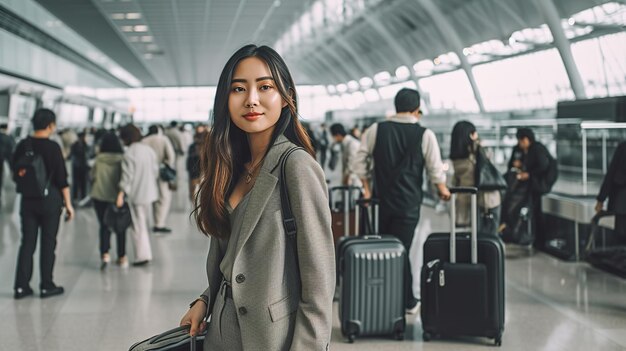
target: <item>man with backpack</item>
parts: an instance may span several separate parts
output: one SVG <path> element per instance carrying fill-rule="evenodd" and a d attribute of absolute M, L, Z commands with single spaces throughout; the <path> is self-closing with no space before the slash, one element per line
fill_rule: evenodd
<path fill-rule="evenodd" d="M 518 141 L 518 145 L 513 151 L 513 155 L 510 159 L 514 160 L 516 154 L 520 154 L 521 158 L 522 172 L 517 174 L 517 180 L 524 182 L 529 182 L 529 187 L 531 195 L 532 211 L 532 231 L 535 237 L 533 246 L 538 249 L 543 249 L 545 242 L 545 236 L 543 232 L 543 220 L 541 203 L 542 196 L 550 192 L 557 179 L 558 173 L 556 161 L 542 143 L 536 141 L 534 133 L 530 128 L 518 128 L 516 135 Z"/>
<path fill-rule="evenodd" d="M 56 129 L 56 117 L 53 111 L 46 109 L 38 109 L 34 114 L 32 121 L 34 131 L 33 135 L 22 140 L 17 146 L 12 158 L 13 176 L 17 186 L 17 190 L 22 196 L 20 212 L 21 222 L 22 238 L 18 256 L 14 289 L 14 299 L 20 299 L 33 294 L 30 284 L 33 270 L 33 255 L 36 249 L 37 237 L 41 229 L 40 266 L 40 296 L 43 298 L 63 294 L 64 288 L 56 285 L 53 280 L 53 270 L 55 258 L 56 239 L 63 207 L 66 211 L 65 221 L 71 220 L 74 215 L 67 178 L 67 172 L 61 148 L 57 143 L 49 139 Z"/>

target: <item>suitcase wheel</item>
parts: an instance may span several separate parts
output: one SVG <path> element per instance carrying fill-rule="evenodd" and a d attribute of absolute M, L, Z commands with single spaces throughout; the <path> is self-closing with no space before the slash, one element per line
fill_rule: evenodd
<path fill-rule="evenodd" d="M 395 335 L 395 339 L 399 341 L 405 340 L 404 339 L 404 332 L 396 332 Z"/>
<path fill-rule="evenodd" d="M 356 336 L 355 334 L 349 334 L 348 337 L 348 342 L 350 343 L 354 343 Z"/>
<path fill-rule="evenodd" d="M 494 342 L 495 346 L 496 346 L 500 347 L 502 344 L 502 338 L 503 337 L 499 336 L 497 337 L 496 337 Z"/>
<path fill-rule="evenodd" d="M 432 335 L 428 332 L 423 332 L 423 341 L 427 342 L 431 340 L 432 339 Z"/>

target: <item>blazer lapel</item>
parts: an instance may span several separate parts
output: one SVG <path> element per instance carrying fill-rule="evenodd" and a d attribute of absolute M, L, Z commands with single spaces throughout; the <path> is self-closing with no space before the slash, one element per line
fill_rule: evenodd
<path fill-rule="evenodd" d="M 274 145 L 270 150 L 263 164 L 255 182 L 255 184 L 251 190 L 249 201 L 245 212 L 243 216 L 241 230 L 237 246 L 235 258 L 236 259 L 255 228 L 278 182 L 278 178 L 271 173 L 277 165 L 283 152 L 291 145 L 283 135 L 279 136 Z"/>

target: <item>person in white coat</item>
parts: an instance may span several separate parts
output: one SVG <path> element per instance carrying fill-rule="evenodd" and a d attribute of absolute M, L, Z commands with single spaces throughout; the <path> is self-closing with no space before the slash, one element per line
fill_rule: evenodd
<path fill-rule="evenodd" d="M 140 142 L 151 147 L 157 157 L 157 161 L 158 165 L 167 164 L 171 169 L 176 169 L 176 155 L 172 143 L 165 135 L 161 133 L 158 125 L 153 125 L 149 127 L 148 135 Z M 169 182 L 162 180 L 159 176 L 158 183 L 159 196 L 153 205 L 154 227 L 152 228 L 153 232 L 164 233 L 170 233 L 171 229 L 166 226 L 165 222 L 170 209 L 172 198 L 172 193 Z"/>
<path fill-rule="evenodd" d="M 133 240 L 135 251 L 135 257 L 134 266 L 140 266 L 149 263 L 152 259 L 152 254 L 148 232 L 148 211 L 153 202 L 158 199 L 158 189 L 157 185 L 158 173 L 157 156 L 149 146 L 139 142 L 142 138 L 141 133 L 137 127 L 132 124 L 128 124 L 120 129 L 120 137 L 127 147 L 122 164 L 122 175 L 119 186 L 121 190 L 118 194 L 116 202 L 117 207 L 123 207 L 125 195 L 129 204 L 133 225 Z"/>

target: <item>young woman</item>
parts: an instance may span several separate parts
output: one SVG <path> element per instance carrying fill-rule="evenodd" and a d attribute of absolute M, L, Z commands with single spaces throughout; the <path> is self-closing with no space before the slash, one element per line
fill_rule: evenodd
<path fill-rule="evenodd" d="M 127 147 L 122 164 L 122 174 L 119 186 L 120 191 L 117 196 L 116 203 L 117 207 L 123 207 L 125 195 L 128 201 L 132 220 L 133 233 L 132 237 L 135 250 L 135 257 L 134 266 L 142 266 L 152 261 L 152 254 L 148 231 L 149 225 L 148 221 L 149 209 L 158 198 L 158 167 L 157 156 L 149 146 L 139 142 L 142 138 L 141 133 L 137 127 L 132 124 L 128 124 L 120 129 L 120 137 Z"/>
<path fill-rule="evenodd" d="M 93 185 L 90 196 L 93 200 L 95 209 L 100 226 L 100 249 L 102 265 L 101 268 L 105 268 L 111 260 L 109 255 L 111 231 L 107 226 L 103 224 L 104 216 L 107 207 L 115 204 L 122 172 L 122 161 L 124 156 L 124 152 L 121 144 L 117 136 L 113 133 L 107 133 L 101 137 L 99 145 L 99 151 L 95 159 L 95 164 L 91 170 L 91 174 Z M 116 232 L 117 246 L 117 259 L 116 263 L 124 267 L 128 267 L 128 261 L 126 255 L 126 233 L 125 232 Z"/>
<path fill-rule="evenodd" d="M 196 200 L 195 216 L 200 230 L 212 238 L 207 261 L 208 288 L 193 304 L 181 321 L 181 325 L 191 325 L 191 335 L 207 327 L 204 350 L 327 350 L 330 341 L 333 292 L 335 281 L 333 244 L 325 178 L 321 168 L 314 158 L 310 141 L 298 119 L 296 90 L 289 71 L 281 57 L 270 47 L 249 45 L 237 51 L 226 64 L 219 79 L 214 107 L 213 126 L 201 153 L 201 184 Z M 279 181 L 281 156 L 296 145 L 303 148 L 292 153 L 287 161 L 285 178 L 291 207 L 297 228 L 295 248 L 289 245 L 283 225 Z M 203 320 L 210 315 L 211 319 L 207 326 Z"/>
<path fill-rule="evenodd" d="M 465 121 L 459 121 L 453 128 L 451 139 L 450 158 L 453 163 L 454 171 L 453 186 L 476 186 L 476 160 L 478 152 L 484 152 L 480 146 L 477 133 L 476 128 L 471 122 Z M 495 235 L 500 221 L 500 212 L 501 196 L 499 191 L 479 191 L 477 200 L 479 221 L 478 222 L 478 228 L 479 232 L 488 231 Z M 469 195 L 458 195 L 456 207 L 457 211 L 456 215 L 457 225 L 462 226 L 466 226 L 470 224 L 470 208 L 471 204 Z M 486 219 L 489 219 L 489 228 L 486 227 Z"/>

